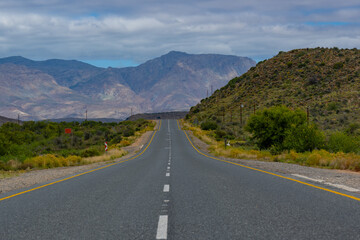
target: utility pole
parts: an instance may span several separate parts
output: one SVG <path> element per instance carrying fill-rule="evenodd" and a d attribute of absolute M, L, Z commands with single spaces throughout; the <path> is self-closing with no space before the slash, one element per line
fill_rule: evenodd
<path fill-rule="evenodd" d="M 133 109 L 131 107 L 131 117 L 133 114 Z"/>
<path fill-rule="evenodd" d="M 243 126 L 243 106 L 245 105 L 241 104 L 240 107 L 240 125 Z"/>
<path fill-rule="evenodd" d="M 307 125 L 309 125 L 309 106 L 307 106 Z"/>
<path fill-rule="evenodd" d="M 212 96 L 213 92 L 213 85 L 211 85 L 211 89 L 210 93 Z"/>
<path fill-rule="evenodd" d="M 86 112 L 86 116 L 85 121 L 87 121 L 87 115 L 88 111 L 87 108 L 85 114 Z"/>
<path fill-rule="evenodd" d="M 20 125 L 20 114 L 18 114 L 18 125 Z"/>
<path fill-rule="evenodd" d="M 256 112 L 256 106 L 254 102 L 253 111 L 255 115 Z"/>
<path fill-rule="evenodd" d="M 208 98 L 208 90 L 207 88 L 207 93 L 206 98 Z"/>

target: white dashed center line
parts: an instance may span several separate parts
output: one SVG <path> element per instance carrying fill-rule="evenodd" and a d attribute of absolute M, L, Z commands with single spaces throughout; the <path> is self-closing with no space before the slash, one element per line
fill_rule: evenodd
<path fill-rule="evenodd" d="M 170 188 L 170 185 L 169 184 L 165 184 L 163 190 L 163 192 L 169 192 Z"/>
<path fill-rule="evenodd" d="M 167 239 L 167 235 L 168 221 L 168 216 L 166 215 L 160 215 L 159 218 L 157 232 L 156 239 Z"/>
<path fill-rule="evenodd" d="M 170 173 L 166 173 L 166 177 L 169 177 L 170 175 Z"/>

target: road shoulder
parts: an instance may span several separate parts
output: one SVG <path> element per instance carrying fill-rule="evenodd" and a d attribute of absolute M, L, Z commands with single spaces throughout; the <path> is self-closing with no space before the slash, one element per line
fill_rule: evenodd
<path fill-rule="evenodd" d="M 251 167 L 252 167 L 275 173 L 288 175 L 289 176 L 304 181 L 324 184 L 333 187 L 352 192 L 360 194 L 360 173 L 345 170 L 327 169 L 304 166 L 289 163 L 277 162 L 270 162 L 254 160 L 238 159 L 234 159 L 221 157 L 217 157 L 220 159 L 238 163 Z M 208 154 L 211 154 L 209 150 L 208 151 L 209 145 L 202 141 L 194 135 L 191 131 L 187 131 L 194 145 L 201 151 Z"/>

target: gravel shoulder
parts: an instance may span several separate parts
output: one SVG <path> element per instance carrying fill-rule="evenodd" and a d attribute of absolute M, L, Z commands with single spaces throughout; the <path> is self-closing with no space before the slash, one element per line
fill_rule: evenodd
<path fill-rule="evenodd" d="M 234 159 L 219 157 L 221 159 L 238 163 L 251 167 L 252 167 L 275 173 L 290 175 L 291 178 L 296 178 L 302 181 L 310 182 L 314 182 L 320 183 L 334 187 L 344 190 L 356 193 L 360 193 L 360 172 L 355 172 L 343 170 L 327 169 L 322 168 L 310 167 L 287 163 L 277 162 L 270 162 L 254 160 L 238 159 Z M 195 146 L 203 152 L 210 154 L 208 149 L 209 145 L 208 145 L 193 135 L 191 131 L 187 131 Z"/>
<path fill-rule="evenodd" d="M 109 163 L 109 161 L 105 162 L 99 162 L 91 164 L 78 166 L 64 167 L 54 168 L 50 169 L 34 170 L 28 172 L 22 173 L 17 176 L 12 177 L 8 178 L 0 179 L 0 193 L 4 193 L 10 191 L 28 187 L 45 182 L 61 178 L 67 176 L 72 175 L 90 170 L 102 166 L 107 163 Z M 110 161 L 112 162 L 121 161 L 131 157 L 138 153 L 141 148 L 148 143 L 153 133 L 153 131 L 146 132 L 133 143 L 130 146 L 122 148 L 128 152 L 128 154 L 120 158 Z M 156 122 L 157 124 L 154 129 L 158 129 L 159 121 Z"/>

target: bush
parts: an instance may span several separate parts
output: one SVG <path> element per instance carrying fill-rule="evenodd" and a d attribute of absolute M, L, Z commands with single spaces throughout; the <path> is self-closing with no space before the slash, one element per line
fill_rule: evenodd
<path fill-rule="evenodd" d="M 306 121 L 306 113 L 302 111 L 298 110 L 293 111 L 288 108 L 284 106 L 276 106 L 270 108 L 259 111 L 255 114 L 251 116 L 245 128 L 248 132 L 252 133 L 252 138 L 256 143 L 260 149 L 267 149 L 272 146 L 276 146 L 276 149 L 284 149 L 283 145 L 287 132 L 291 128 L 295 128 L 305 123 Z"/>
<path fill-rule="evenodd" d="M 205 122 L 201 123 L 201 129 L 204 130 L 216 130 L 217 128 L 218 127 L 216 122 L 211 120 L 206 120 Z"/>
<path fill-rule="evenodd" d="M 343 65 L 345 65 L 341 62 L 337 62 L 339 63 L 335 63 L 333 66 L 333 68 L 338 70 L 339 69 L 343 68 Z"/>
<path fill-rule="evenodd" d="M 342 132 L 334 132 L 330 137 L 327 146 L 329 151 L 334 152 L 345 152 L 343 153 L 355 152 L 353 153 L 359 152 L 359 143 L 357 138 L 353 136 L 349 136 L 346 134 Z"/>
<path fill-rule="evenodd" d="M 123 134 L 124 137 L 129 137 L 134 135 L 135 133 L 135 131 L 133 129 L 129 128 L 128 128 L 124 130 L 122 134 Z"/>
<path fill-rule="evenodd" d="M 90 149 L 86 149 L 81 152 L 80 156 L 82 157 L 86 157 L 99 156 L 101 154 L 99 150 L 95 148 L 88 148 Z"/>
<path fill-rule="evenodd" d="M 306 123 L 296 127 L 294 126 L 289 129 L 286 133 L 286 136 L 284 140 L 284 148 L 291 150 L 296 150 L 294 151 L 300 152 L 311 151 L 315 149 L 319 149 L 324 146 L 325 139 L 324 134 L 320 131 L 319 131 L 315 125 L 310 125 L 309 127 Z"/>
<path fill-rule="evenodd" d="M 346 134 L 351 135 L 355 135 L 359 134 L 358 130 L 360 129 L 360 124 L 358 123 L 351 123 L 346 129 L 346 131 L 345 129 Z"/>
<path fill-rule="evenodd" d="M 226 131 L 219 129 L 218 128 L 215 132 L 215 137 L 217 141 L 219 141 L 226 137 L 227 134 Z"/>

